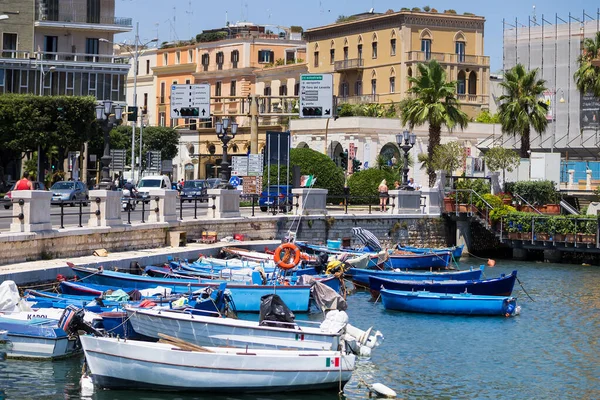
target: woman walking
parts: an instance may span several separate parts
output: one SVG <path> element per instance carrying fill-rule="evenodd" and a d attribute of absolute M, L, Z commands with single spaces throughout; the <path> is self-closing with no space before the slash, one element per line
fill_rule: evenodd
<path fill-rule="evenodd" d="M 388 194 L 388 190 L 387 183 L 385 179 L 383 179 L 378 188 L 380 203 L 380 211 L 382 212 L 386 212 L 387 210 L 387 200 L 389 196 Z"/>

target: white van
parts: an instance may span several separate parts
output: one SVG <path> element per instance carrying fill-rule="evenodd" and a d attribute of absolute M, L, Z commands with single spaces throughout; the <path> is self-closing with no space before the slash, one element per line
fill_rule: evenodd
<path fill-rule="evenodd" d="M 147 201 L 149 194 L 149 189 L 171 189 L 171 183 L 169 177 L 164 175 L 151 175 L 142 177 L 138 183 L 137 189 L 138 191 L 138 196 Z"/>

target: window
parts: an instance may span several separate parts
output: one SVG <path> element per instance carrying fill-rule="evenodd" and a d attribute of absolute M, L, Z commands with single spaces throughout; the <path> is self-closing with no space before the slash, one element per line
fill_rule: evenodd
<path fill-rule="evenodd" d="M 283 85 L 279 86 L 279 95 L 282 96 L 287 96 L 287 85 Z"/>
<path fill-rule="evenodd" d="M 466 94 L 466 75 L 464 71 L 460 71 L 458 74 L 457 81 L 457 94 L 462 95 Z"/>
<path fill-rule="evenodd" d="M 465 42 L 463 42 L 457 41 L 455 44 L 455 50 L 457 57 L 457 61 L 460 62 L 464 62 L 465 60 Z"/>
<path fill-rule="evenodd" d="M 261 63 L 270 63 L 274 62 L 274 52 L 270 50 L 259 50 L 258 53 L 258 62 Z"/>
<path fill-rule="evenodd" d="M 286 60 L 285 58 L 286 64 L 294 64 L 296 61 L 296 52 L 292 50 L 293 51 L 287 51 L 286 49 Z"/>
<path fill-rule="evenodd" d="M 144 93 L 143 96 L 143 105 L 142 114 L 147 114 L 148 102 L 148 93 Z"/>
<path fill-rule="evenodd" d="M 389 78 L 390 86 L 390 93 L 395 93 L 395 77 L 391 77 Z"/>
<path fill-rule="evenodd" d="M 146 73 L 147 75 L 150 74 L 150 60 L 146 60 Z"/>
<path fill-rule="evenodd" d="M 396 39 L 394 38 L 390 40 L 391 56 L 395 56 L 396 54 Z"/>
<path fill-rule="evenodd" d="M 134 72 L 136 76 L 139 74 L 139 61 L 137 61 L 135 66 L 135 70 Z"/>
<path fill-rule="evenodd" d="M 232 68 L 234 68 L 234 69 L 238 67 L 239 57 L 239 51 L 237 50 L 235 50 L 231 52 L 231 56 Z"/>
<path fill-rule="evenodd" d="M 168 55 L 167 53 L 163 53 L 163 65 L 166 65 L 164 66 L 168 65 Z"/>
<path fill-rule="evenodd" d="M 371 82 L 371 93 L 372 95 L 376 95 L 377 80 L 376 79 L 372 79 Z"/>
<path fill-rule="evenodd" d="M 176 65 L 179 65 L 181 61 L 181 53 L 182 52 L 178 51 L 176 53 L 176 59 L 175 61 Z"/>
<path fill-rule="evenodd" d="M 44 39 L 44 51 L 47 53 L 55 53 L 57 52 L 57 48 L 58 38 L 57 36 L 45 36 Z M 45 54 L 44 58 L 48 60 L 49 59 L 51 59 L 55 56 L 52 54 Z"/>
<path fill-rule="evenodd" d="M 271 88 L 270 86 L 266 86 L 263 91 L 264 96 L 271 96 Z"/>
<path fill-rule="evenodd" d="M 335 58 L 335 49 L 330 49 L 330 64 L 334 64 Z"/>
<path fill-rule="evenodd" d="M 232 80 L 230 84 L 230 96 L 236 96 L 236 90 L 237 82 L 236 80 Z"/>
<path fill-rule="evenodd" d="M 355 95 L 360 96 L 362 95 L 362 81 L 356 81 L 355 86 Z"/>
<path fill-rule="evenodd" d="M 215 85 L 215 96 L 218 97 L 222 96 L 222 83 L 221 81 L 217 81 Z"/>
<path fill-rule="evenodd" d="M 206 53 L 202 55 L 202 59 L 201 62 L 204 71 L 208 71 L 208 67 L 210 62 L 210 55 L 207 53 Z"/>
<path fill-rule="evenodd" d="M 100 17 L 101 13 L 100 4 L 100 0 L 87 0 L 87 23 L 96 23 L 96 24 L 100 23 Z"/>
<path fill-rule="evenodd" d="M 361 44 L 360 43 L 357 47 L 358 59 L 362 59 L 363 57 L 363 45 Z"/>
<path fill-rule="evenodd" d="M 377 42 L 372 42 L 372 58 L 375 59 L 377 58 Z"/>
<path fill-rule="evenodd" d="M 341 97 L 345 98 L 349 96 L 349 84 L 346 82 L 342 82 L 342 83 L 340 87 L 340 93 Z"/>
<path fill-rule="evenodd" d="M 47 15 L 46 19 L 50 21 L 59 21 L 59 0 L 46 0 L 46 2 L 47 12 L 46 10 Z"/>
<path fill-rule="evenodd" d="M 87 38 L 86 41 L 86 54 L 95 55 L 99 54 L 99 39 L 95 38 Z M 87 56 L 85 61 L 91 62 L 96 61 L 94 56 Z"/>
<path fill-rule="evenodd" d="M 159 125 L 163 127 L 165 126 L 166 116 L 167 115 L 163 112 L 159 113 Z"/>
<path fill-rule="evenodd" d="M 344 60 L 348 60 L 349 55 L 348 46 L 345 46 L 343 49 Z M 361 46 L 362 45 L 359 45 L 359 49 Z M 359 57 L 360 59 L 360 54 Z"/>
<path fill-rule="evenodd" d="M 16 58 L 17 42 L 18 37 L 16 33 L 3 33 L 3 57 L 10 58 Z"/>
<path fill-rule="evenodd" d="M 188 63 L 193 63 L 194 56 L 194 52 L 193 49 L 189 49 L 188 52 Z"/>
<path fill-rule="evenodd" d="M 314 60 L 314 67 L 319 67 L 319 52 L 317 51 L 315 51 L 313 56 Z"/>
<path fill-rule="evenodd" d="M 422 39 L 421 42 L 421 51 L 425 53 L 425 60 L 430 60 L 431 56 L 431 40 L 429 39 Z"/>
<path fill-rule="evenodd" d="M 294 96 L 298 96 L 299 94 L 299 85 L 300 87 L 299 83 L 296 83 L 294 86 Z"/>
<path fill-rule="evenodd" d="M 224 53 L 222 52 L 218 52 L 216 55 L 216 61 L 218 70 L 222 70 L 223 69 L 224 57 Z"/>
<path fill-rule="evenodd" d="M 165 103 L 166 84 L 165 82 L 161 82 L 160 87 L 160 103 L 163 104 Z"/>

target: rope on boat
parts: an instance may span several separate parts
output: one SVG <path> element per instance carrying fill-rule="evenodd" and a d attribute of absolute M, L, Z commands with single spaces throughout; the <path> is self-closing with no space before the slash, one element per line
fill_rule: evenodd
<path fill-rule="evenodd" d="M 111 329 L 105 331 L 108 333 L 117 329 L 118 328 L 119 328 L 128 322 L 133 316 L 133 315 L 137 313 L 137 311 L 133 311 L 131 315 L 126 318 L 122 323 Z"/>
<path fill-rule="evenodd" d="M 535 301 L 527 292 L 523 286 L 519 278 L 517 276 L 516 279 L 519 284 L 523 290 L 524 292 L 531 301 Z"/>

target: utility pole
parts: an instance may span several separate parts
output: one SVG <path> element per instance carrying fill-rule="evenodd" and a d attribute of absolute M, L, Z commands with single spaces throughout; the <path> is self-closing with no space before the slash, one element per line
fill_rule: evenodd
<path fill-rule="evenodd" d="M 258 154 L 258 118 L 259 114 L 258 105 L 258 99 L 256 95 L 251 95 L 250 100 L 251 101 L 250 106 L 250 119 L 251 117 L 250 126 L 250 130 L 251 138 L 250 136 L 251 146 L 251 154 Z"/>
<path fill-rule="evenodd" d="M 138 64 L 138 59 L 139 55 L 138 51 L 139 35 L 139 21 L 136 24 L 135 46 L 134 61 L 134 88 L 133 99 L 134 107 L 137 107 L 137 86 Z M 132 129 L 132 137 L 131 160 L 131 178 L 134 182 L 135 164 L 135 143 L 136 129 L 137 117 L 133 120 Z M 141 142 L 140 144 L 140 174 L 137 178 L 141 178 Z"/>

